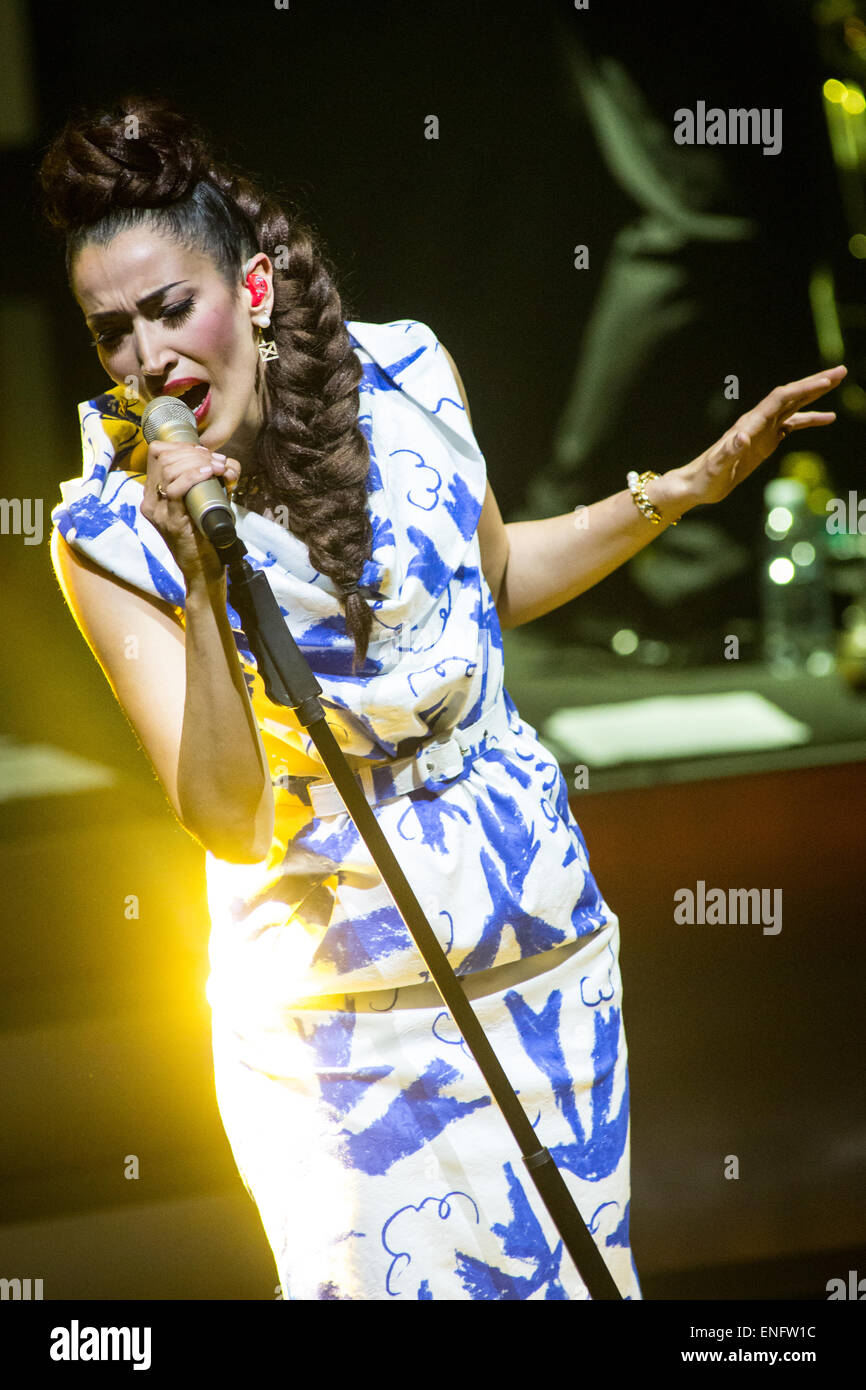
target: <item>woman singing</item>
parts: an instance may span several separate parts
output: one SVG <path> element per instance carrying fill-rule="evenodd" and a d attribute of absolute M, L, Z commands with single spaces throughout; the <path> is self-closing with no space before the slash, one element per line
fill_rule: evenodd
<path fill-rule="evenodd" d="M 293 709 L 269 702 L 215 551 L 192 524 L 183 499 L 203 477 L 224 479 L 250 566 L 264 571 L 288 626 L 319 681 L 329 722 L 489 1038 L 540 1139 L 553 1155 L 624 1299 L 642 1298 L 629 1238 L 629 1086 L 619 961 L 619 921 L 597 888 L 561 771 L 504 689 L 502 633 L 577 598 L 695 506 L 720 501 L 768 456 L 788 431 L 830 423 L 836 416 L 805 409 L 844 377 L 844 366 L 775 389 L 701 456 L 660 476 L 645 474 L 580 514 L 505 526 L 489 484 L 457 367 L 430 327 L 411 318 L 380 325 L 351 319 L 311 229 L 213 155 L 201 133 L 164 102 L 132 97 L 113 111 L 71 120 L 50 146 L 40 171 L 47 218 L 65 237 L 68 280 L 112 387 L 80 405 L 83 473 L 61 485 L 50 552 L 65 599 L 155 769 L 177 818 L 206 851 L 215 1089 L 240 1174 L 260 1213 L 286 1299 L 587 1299 L 588 1293 L 521 1163 L 519 1153 L 366 848 Z M 195 414 L 200 443 L 146 442 L 140 428 L 143 405 L 158 395 L 181 395 Z"/>

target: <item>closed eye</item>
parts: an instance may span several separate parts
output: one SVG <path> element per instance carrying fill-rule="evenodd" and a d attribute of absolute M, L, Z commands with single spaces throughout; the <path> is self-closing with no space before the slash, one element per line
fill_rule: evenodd
<path fill-rule="evenodd" d="M 195 304 L 195 297 L 193 296 L 178 304 L 168 306 L 159 313 L 158 318 L 169 320 L 179 325 L 188 318 Z M 124 335 L 120 332 L 108 332 L 97 335 L 89 345 L 94 348 L 106 347 L 120 340 Z"/>

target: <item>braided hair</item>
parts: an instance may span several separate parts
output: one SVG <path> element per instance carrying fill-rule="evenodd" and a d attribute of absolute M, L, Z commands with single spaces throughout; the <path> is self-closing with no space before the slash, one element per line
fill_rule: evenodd
<path fill-rule="evenodd" d="M 372 527 L 367 504 L 369 446 L 358 424 L 361 365 L 350 344 L 343 301 L 336 287 L 334 270 L 315 233 L 290 204 L 292 214 L 228 162 L 218 160 L 200 129 L 165 98 L 129 95 L 110 111 L 73 115 L 47 148 L 39 170 L 44 215 L 51 227 L 66 236 L 66 274 L 71 285 L 75 258 L 86 243 L 108 244 L 117 233 L 145 221 L 186 249 L 207 253 L 233 293 L 240 287 L 242 266 L 256 251 L 266 251 L 274 266 L 272 329 L 280 356 L 256 367 L 263 421 L 252 448 L 251 462 L 232 493 L 236 501 L 260 514 L 283 506 L 293 533 L 307 545 L 311 563 L 341 590 L 347 629 L 354 643 L 353 670 L 365 660 L 374 615 L 358 586 L 365 561 L 372 554 Z"/>

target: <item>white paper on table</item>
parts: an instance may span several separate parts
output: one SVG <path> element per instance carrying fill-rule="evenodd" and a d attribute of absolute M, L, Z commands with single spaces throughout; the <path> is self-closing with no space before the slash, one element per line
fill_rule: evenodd
<path fill-rule="evenodd" d="M 3 734 L 0 738 L 0 802 L 21 798 L 75 793 L 115 785 L 119 779 L 111 768 L 49 745 L 20 743 Z"/>
<path fill-rule="evenodd" d="M 811 728 L 792 717 L 757 692 L 742 691 L 695 695 L 657 697 L 610 704 L 560 709 L 544 722 L 539 733 L 555 741 L 566 753 L 594 766 L 607 766 L 620 763 L 775 748 L 804 744 L 811 739 Z"/>

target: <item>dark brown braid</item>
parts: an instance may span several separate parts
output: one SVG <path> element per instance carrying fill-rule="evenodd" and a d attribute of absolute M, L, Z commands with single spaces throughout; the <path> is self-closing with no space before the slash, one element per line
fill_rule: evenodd
<path fill-rule="evenodd" d="M 292 532 L 307 545 L 312 565 L 342 590 L 347 628 L 354 642 L 354 670 L 364 663 L 374 616 L 357 585 L 372 548 L 372 530 L 367 502 L 369 446 L 358 424 L 360 366 L 343 319 L 352 317 L 336 288 L 334 269 L 314 231 L 293 210 L 290 218 L 281 205 L 226 161 L 217 160 L 199 128 L 164 99 L 129 95 L 111 111 L 75 114 L 49 146 L 38 171 L 48 223 L 65 235 L 68 279 L 78 252 L 89 241 L 108 243 L 117 233 L 145 219 L 186 247 L 210 254 L 230 289 L 238 290 L 245 260 L 261 249 L 274 263 L 274 302 L 270 319 L 280 358 L 258 363 L 257 376 L 264 422 L 255 441 L 251 468 L 245 469 L 233 494 L 237 502 L 261 514 L 283 508 Z"/>

